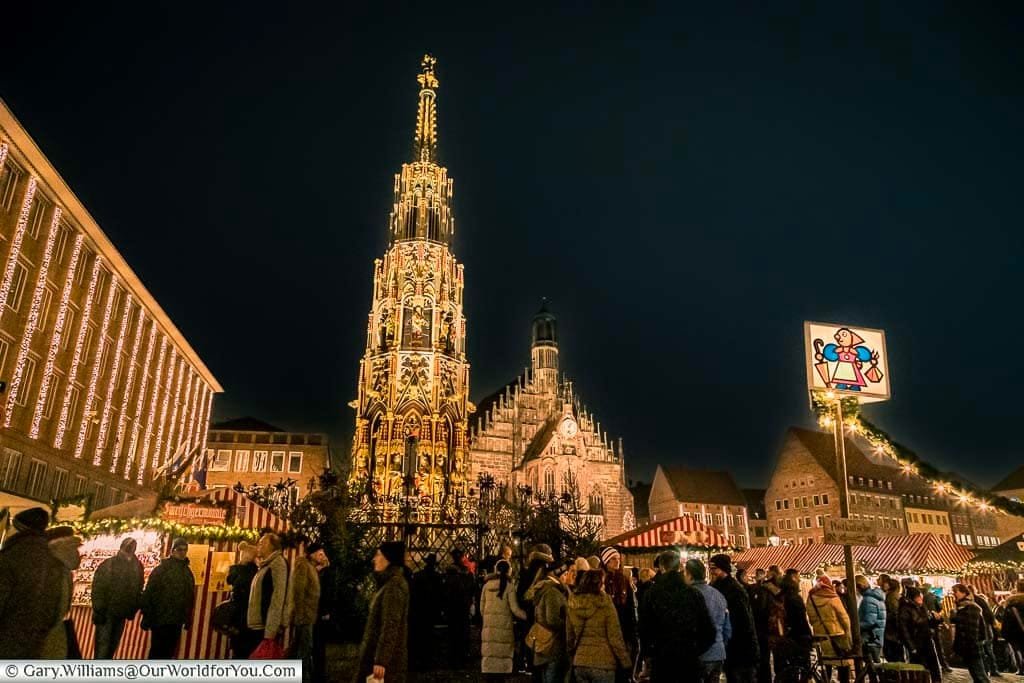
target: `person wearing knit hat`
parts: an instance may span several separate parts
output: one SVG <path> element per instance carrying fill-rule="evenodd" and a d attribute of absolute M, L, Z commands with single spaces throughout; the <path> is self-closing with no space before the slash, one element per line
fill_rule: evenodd
<path fill-rule="evenodd" d="M 600 562 L 603 567 L 607 568 L 609 562 L 615 559 L 619 559 L 621 562 L 621 556 L 618 550 L 613 547 L 604 547 L 599 554 Z"/>
<path fill-rule="evenodd" d="M 590 569 L 593 570 L 601 569 L 601 561 L 599 557 L 595 555 L 593 555 L 586 558 Z"/>
<path fill-rule="evenodd" d="M 722 571 L 726 575 L 732 575 L 732 567 L 731 558 L 725 554 L 716 554 L 710 558 L 709 563 L 712 568 L 716 568 Z"/>
<path fill-rule="evenodd" d="M 13 519 L 13 524 L 16 530 L 20 532 L 30 531 L 38 533 L 44 533 L 49 522 L 49 515 L 46 510 L 40 507 L 34 507 L 22 511 L 15 515 Z"/>
<path fill-rule="evenodd" d="M 171 552 L 150 574 L 140 601 L 143 615 L 142 628 L 151 631 L 148 659 L 172 659 L 177 651 L 183 627 L 191 625 L 195 601 L 195 577 L 189 565 L 187 540 L 176 538 L 171 545 Z"/>
<path fill-rule="evenodd" d="M 854 663 L 852 659 L 847 659 L 852 653 L 852 631 L 850 618 L 830 579 L 825 573 L 817 577 L 814 587 L 810 590 L 806 602 L 806 611 L 814 636 L 827 637 L 820 644 L 822 654 L 829 660 L 836 660 L 829 663 L 839 668 L 839 681 L 850 681 L 850 672 Z"/>
<path fill-rule="evenodd" d="M 42 657 L 49 632 L 59 623 L 63 629 L 66 583 L 68 571 L 52 553 L 45 532 L 50 515 L 43 508 L 35 507 L 20 512 L 12 519 L 17 532 L 7 537 L 0 554 L 0 659 L 37 659 Z"/>
<path fill-rule="evenodd" d="M 574 562 L 574 566 L 577 572 L 584 572 L 590 570 L 590 566 L 586 559 L 582 557 L 577 557 Z"/>
<path fill-rule="evenodd" d="M 553 563 L 554 559 L 551 547 L 548 544 L 540 543 L 532 546 L 527 557 L 527 565 L 531 564 L 536 560 L 542 560 L 547 563 Z"/>
<path fill-rule="evenodd" d="M 93 622 L 96 627 L 95 636 L 95 659 L 112 659 L 118 648 L 126 621 L 134 618 L 139 606 L 143 584 L 143 566 L 136 556 L 137 544 L 135 539 L 129 536 L 123 539 L 118 553 L 104 560 L 97 568 L 93 576 L 92 593 Z"/>
<path fill-rule="evenodd" d="M 371 602 L 358 657 L 358 672 L 354 680 L 361 682 L 371 677 L 387 681 L 406 681 L 408 666 L 408 641 L 409 587 L 403 573 L 405 557 L 405 543 L 389 541 L 381 544 L 372 558 L 373 569 L 377 573 L 378 587 Z"/>

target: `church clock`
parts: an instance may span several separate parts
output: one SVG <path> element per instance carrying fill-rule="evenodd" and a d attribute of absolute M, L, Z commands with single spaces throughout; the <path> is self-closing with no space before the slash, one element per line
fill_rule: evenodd
<path fill-rule="evenodd" d="M 562 422 L 559 429 L 561 435 L 565 438 L 571 438 L 575 437 L 578 431 L 578 426 L 575 420 L 570 417 L 566 417 Z"/>

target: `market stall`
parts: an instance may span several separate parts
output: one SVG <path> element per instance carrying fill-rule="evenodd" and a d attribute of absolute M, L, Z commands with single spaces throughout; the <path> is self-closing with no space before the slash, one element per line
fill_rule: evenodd
<path fill-rule="evenodd" d="M 967 580 L 975 586 L 988 586 L 993 593 L 1014 591 L 1016 581 L 1024 576 L 1024 534 L 1020 534 L 993 548 L 979 552 L 968 564 L 967 570 L 968 574 Z"/>
<path fill-rule="evenodd" d="M 929 533 L 919 534 L 880 536 L 878 546 L 855 546 L 853 554 L 857 572 L 870 577 L 885 573 L 895 577 L 909 576 L 947 591 L 965 572 L 965 568 L 975 554 L 970 550 L 954 543 L 944 536 Z M 783 570 L 796 568 L 802 576 L 811 577 L 820 569 L 834 578 L 844 578 L 843 547 L 838 545 L 813 544 L 801 546 L 780 546 L 753 548 L 733 557 L 734 564 L 749 570 L 777 565 Z"/>
<path fill-rule="evenodd" d="M 641 568 L 653 566 L 654 560 L 661 552 L 671 549 L 681 550 L 684 561 L 692 557 L 707 560 L 709 555 L 718 552 L 728 552 L 733 550 L 721 534 L 690 517 L 678 517 L 672 519 L 648 524 L 607 540 L 604 545 L 616 547 L 623 556 L 625 564 Z"/>
<path fill-rule="evenodd" d="M 236 561 L 237 543 L 243 540 L 255 542 L 263 529 L 286 532 L 289 526 L 280 518 L 231 489 L 218 489 L 204 494 L 158 502 L 155 497 L 137 500 L 97 511 L 89 521 L 73 524 L 85 541 L 81 549 L 82 563 L 75 575 L 72 612 L 76 635 L 84 658 L 93 657 L 95 628 L 92 623 L 91 589 L 94 572 L 102 561 L 116 554 L 122 540 L 130 536 L 138 541 L 137 555 L 142 562 L 146 578 L 167 554 L 173 538 L 184 537 L 190 544 L 188 554 L 191 568 L 196 578 L 196 600 L 192 624 L 184 634 L 177 655 L 179 659 L 225 658 L 228 654 L 228 639 L 212 630 L 210 625 L 212 609 L 231 595 L 226 582 L 227 569 Z M 127 625 L 115 659 L 138 659 L 147 656 L 150 633 L 141 629 L 141 614 Z M 290 565 L 296 552 L 292 548 L 284 553 Z"/>

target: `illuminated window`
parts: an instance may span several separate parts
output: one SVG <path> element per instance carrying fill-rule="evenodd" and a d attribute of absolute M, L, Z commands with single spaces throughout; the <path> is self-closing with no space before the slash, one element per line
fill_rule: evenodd
<path fill-rule="evenodd" d="M 268 451 L 254 451 L 252 463 L 252 472 L 267 472 Z"/>
<path fill-rule="evenodd" d="M 271 453 L 270 468 L 270 472 L 284 472 L 285 458 L 285 451 L 274 451 Z"/>
<path fill-rule="evenodd" d="M 290 473 L 300 473 L 302 470 L 302 464 L 303 456 L 302 452 L 289 452 L 288 471 Z"/>
<path fill-rule="evenodd" d="M 219 449 L 209 465 L 209 471 L 222 472 L 230 470 L 232 454 L 232 450 L 223 450 Z"/>
<path fill-rule="evenodd" d="M 7 304 L 13 311 L 18 311 L 22 300 L 28 276 L 28 270 L 20 263 L 16 263 L 14 275 Z"/>
<path fill-rule="evenodd" d="M 14 403 L 19 406 L 25 406 L 27 403 L 29 392 L 32 385 L 36 368 L 36 361 L 31 358 L 27 358 L 24 366 L 22 384 Z"/>
<path fill-rule="evenodd" d="M 20 473 L 20 466 L 22 458 L 22 453 L 13 449 L 3 447 L 0 451 L 0 486 L 9 489 L 14 489 Z"/>
<path fill-rule="evenodd" d="M 250 451 L 246 450 L 235 450 L 235 458 L 234 471 L 239 472 L 248 472 L 249 464 Z"/>
<path fill-rule="evenodd" d="M 69 474 L 68 470 L 58 468 L 55 471 L 52 492 L 52 497 L 55 499 L 60 499 L 64 497 L 69 478 Z"/>
<path fill-rule="evenodd" d="M 28 220 L 27 233 L 33 239 L 37 239 L 49 204 L 37 191 L 31 206 Z"/>
<path fill-rule="evenodd" d="M 554 472 L 551 468 L 547 468 L 544 473 L 544 486 L 545 494 L 549 496 L 554 494 L 555 487 L 554 476 Z"/>
<path fill-rule="evenodd" d="M 45 496 L 44 486 L 45 488 L 48 466 L 44 461 L 33 459 L 30 464 L 28 479 L 26 485 L 26 490 L 28 495 L 35 498 L 41 498 Z"/>
<path fill-rule="evenodd" d="M 9 156 L 0 176 L 0 209 L 6 212 L 11 210 L 18 183 L 22 175 L 22 171 L 13 160 Z"/>

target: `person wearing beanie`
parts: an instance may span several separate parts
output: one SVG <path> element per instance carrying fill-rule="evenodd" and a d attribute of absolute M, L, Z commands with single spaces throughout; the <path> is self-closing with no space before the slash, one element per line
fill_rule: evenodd
<path fill-rule="evenodd" d="M 130 536 L 123 539 L 117 553 L 103 561 L 95 570 L 92 587 L 93 623 L 95 627 L 95 659 L 113 659 L 120 642 L 126 622 L 133 619 L 140 606 L 143 584 L 144 568 L 136 555 L 137 541 Z"/>
<path fill-rule="evenodd" d="M 725 554 L 718 554 L 710 557 L 711 586 L 720 592 L 726 601 L 730 618 L 731 636 L 726 646 L 726 655 L 724 670 L 728 683 L 754 680 L 760 661 L 759 644 L 748 592 L 740 582 L 732 576 L 732 566 L 730 557 Z"/>
<path fill-rule="evenodd" d="M 153 659 L 172 659 L 177 652 L 182 630 L 191 626 L 195 600 L 195 577 L 189 566 L 188 543 L 184 538 L 176 538 L 172 543 L 170 556 L 164 559 L 151 573 L 142 595 L 141 606 L 143 616 L 142 627 L 152 632 L 148 658 Z"/>
<path fill-rule="evenodd" d="M 231 587 L 234 616 L 233 622 L 237 633 L 229 638 L 231 654 L 233 659 L 248 659 L 262 639 L 262 632 L 248 628 L 248 610 L 253 580 L 258 570 L 256 562 L 257 546 L 242 540 L 238 545 L 238 562 L 229 568 L 227 582 Z"/>
<path fill-rule="evenodd" d="M 591 570 L 596 570 L 601 569 L 601 561 L 599 557 L 595 555 L 592 555 L 587 558 L 588 565 Z"/>
<path fill-rule="evenodd" d="M 47 637 L 55 626 L 62 624 L 65 612 L 62 603 L 67 569 L 51 552 L 45 532 L 50 517 L 46 510 L 36 507 L 20 512 L 12 518 L 16 533 L 8 537 L 0 553 L 0 659 L 37 659 L 42 657 Z"/>
<path fill-rule="evenodd" d="M 61 594 L 61 620 L 50 630 L 43 648 L 42 659 L 81 659 L 73 624 L 70 617 L 71 603 L 73 588 L 73 571 L 77 570 L 81 561 L 79 550 L 83 542 L 81 538 L 75 535 L 73 527 L 61 526 L 47 530 L 46 535 L 50 551 L 63 567 Z"/>
<path fill-rule="evenodd" d="M 294 626 L 292 645 L 294 649 L 294 656 L 303 662 L 303 682 L 307 683 L 313 679 L 313 629 L 317 621 L 321 587 L 317 567 L 320 562 L 326 562 L 326 557 L 321 544 L 311 543 L 306 546 L 305 553 L 295 559 L 288 584 L 288 591 L 285 607 L 284 624 Z"/>
<path fill-rule="evenodd" d="M 631 661 L 636 659 L 639 648 L 637 636 L 637 615 L 638 605 L 631 575 L 622 567 L 621 556 L 618 550 L 613 547 L 604 547 L 599 553 L 601 564 L 604 571 L 604 591 L 611 599 L 616 611 L 623 638 L 630 656 Z"/>
<path fill-rule="evenodd" d="M 852 653 L 852 635 L 850 619 L 842 602 L 835 590 L 830 577 L 824 574 L 817 577 L 814 587 L 810 590 L 806 603 L 806 611 L 814 636 L 826 636 L 820 645 L 822 654 L 830 667 L 839 667 L 839 683 L 849 683 L 853 660 L 848 658 Z"/>
<path fill-rule="evenodd" d="M 370 676 L 392 683 L 406 683 L 408 667 L 408 628 L 409 588 L 403 573 L 405 553 L 405 544 L 401 542 L 384 542 L 378 548 L 372 559 L 372 565 L 379 586 L 372 599 L 359 650 L 359 666 L 353 682 L 364 683 Z"/>

